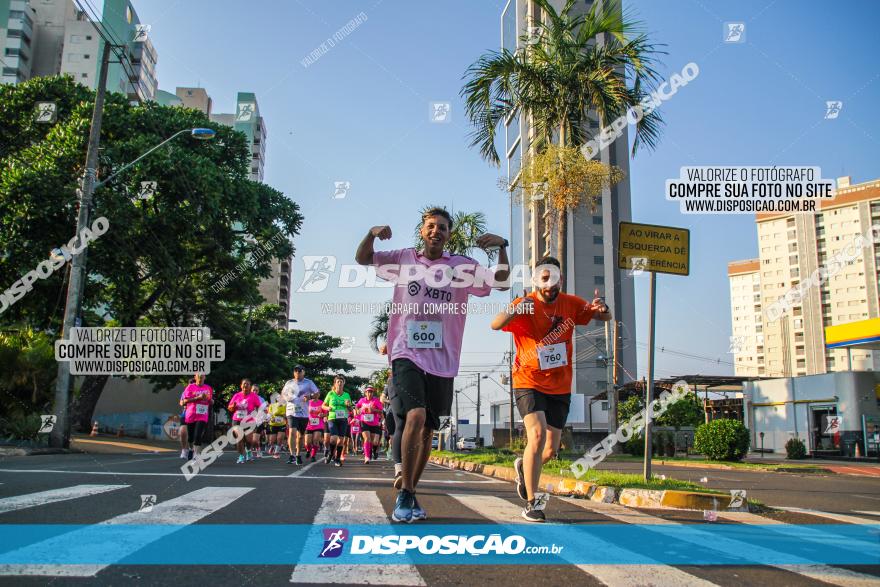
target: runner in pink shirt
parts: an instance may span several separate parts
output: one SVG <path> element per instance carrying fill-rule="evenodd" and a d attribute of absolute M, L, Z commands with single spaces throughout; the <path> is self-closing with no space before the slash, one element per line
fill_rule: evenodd
<path fill-rule="evenodd" d="M 316 462 L 316 452 L 324 443 L 324 422 L 323 418 L 324 414 L 323 401 L 320 397 L 320 392 L 316 391 L 309 396 L 309 400 L 307 405 L 308 421 L 306 429 L 306 439 L 307 447 L 306 456 L 310 458 L 311 462 Z"/>
<path fill-rule="evenodd" d="M 240 426 L 247 424 L 251 430 L 246 439 L 243 433 L 237 445 L 239 453 L 237 465 L 252 459 L 246 448 L 247 441 L 253 443 L 257 422 L 256 414 L 263 402 L 261 398 L 251 390 L 251 383 L 249 379 L 243 379 L 240 387 L 241 391 L 232 396 L 227 408 L 232 414 L 233 426 Z"/>
<path fill-rule="evenodd" d="M 200 455 L 205 433 L 209 419 L 209 415 L 213 401 L 213 389 L 204 383 L 205 373 L 197 372 L 194 377 L 194 381 L 185 388 L 180 401 L 180 406 L 185 407 L 184 420 L 189 440 L 193 447 L 196 456 Z M 193 450 L 189 450 L 187 456 L 190 461 L 193 457 Z"/>
<path fill-rule="evenodd" d="M 413 248 L 383 252 L 374 252 L 374 239 L 388 240 L 393 235 L 389 226 L 372 227 L 358 247 L 355 258 L 359 264 L 377 266 L 377 275 L 395 283 L 387 335 L 388 353 L 397 392 L 391 407 L 404 424 L 402 440 L 403 482 L 392 516 L 395 522 L 427 518 L 415 495 L 415 488 L 429 458 L 433 430 L 438 429 L 441 417 L 449 416 L 453 397 L 453 378 L 457 375 L 469 295 L 487 296 L 493 287 L 507 289 L 508 270 L 507 241 L 498 235 L 483 234 L 475 241 L 482 250 L 499 248 L 499 267 L 493 272 L 467 256 L 451 254 L 443 250 L 450 237 L 452 219 L 444 208 L 430 208 L 423 213 L 419 231 L 422 242 L 420 251 Z"/>
<path fill-rule="evenodd" d="M 364 391 L 364 396 L 356 403 L 356 412 L 362 424 L 362 431 L 364 447 L 364 464 L 368 463 L 378 457 L 379 445 L 382 433 L 381 426 L 381 416 L 383 412 L 383 405 L 381 401 L 375 394 L 375 389 L 371 386 L 367 386 Z"/>

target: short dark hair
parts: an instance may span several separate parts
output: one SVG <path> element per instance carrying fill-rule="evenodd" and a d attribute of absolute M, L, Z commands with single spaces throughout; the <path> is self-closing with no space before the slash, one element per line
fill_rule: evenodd
<path fill-rule="evenodd" d="M 546 256 L 540 260 L 536 265 L 537 268 L 543 265 L 551 265 L 555 266 L 561 270 L 561 264 L 559 260 L 554 257 L 550 256 Z"/>
<path fill-rule="evenodd" d="M 452 219 L 449 213 L 445 208 L 437 207 L 430 207 L 423 212 L 422 217 L 422 222 L 433 216 L 440 216 L 444 217 L 447 221 L 449 230 L 451 230 L 453 225 Z"/>

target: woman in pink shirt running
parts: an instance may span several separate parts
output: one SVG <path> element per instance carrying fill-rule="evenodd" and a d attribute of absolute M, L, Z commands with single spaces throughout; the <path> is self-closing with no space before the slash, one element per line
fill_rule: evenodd
<path fill-rule="evenodd" d="M 190 461 L 194 455 L 200 455 L 205 433 L 208 423 L 211 406 L 213 402 L 213 389 L 204 383 L 205 373 L 197 372 L 194 377 L 194 381 L 185 388 L 179 404 L 185 409 L 184 414 L 185 425 L 188 437 L 193 449 L 188 450 L 187 457 Z"/>
<path fill-rule="evenodd" d="M 320 392 L 315 392 L 310 395 L 307 407 L 308 413 L 308 423 L 306 429 L 306 447 L 307 451 L 306 456 L 310 458 L 311 462 L 315 462 L 317 449 L 324 444 L 324 414 L 323 401 L 320 397 Z"/>
<path fill-rule="evenodd" d="M 381 424 L 381 416 L 383 412 L 383 405 L 380 399 L 376 397 L 375 390 L 372 386 L 367 386 L 364 391 L 364 395 L 358 402 L 356 406 L 357 413 L 362 425 L 361 430 L 364 446 L 364 464 L 368 463 L 378 457 L 379 447 L 382 433 Z"/>
<path fill-rule="evenodd" d="M 227 408 L 232 414 L 233 426 L 239 428 L 239 435 L 240 439 L 237 443 L 239 455 L 237 465 L 252 459 L 247 450 L 246 443 L 248 439 L 253 439 L 256 426 L 256 416 L 255 411 L 259 410 L 262 402 L 258 395 L 252 392 L 250 379 L 243 379 L 240 386 L 241 391 L 232 396 Z M 246 440 L 243 427 L 250 430 Z"/>

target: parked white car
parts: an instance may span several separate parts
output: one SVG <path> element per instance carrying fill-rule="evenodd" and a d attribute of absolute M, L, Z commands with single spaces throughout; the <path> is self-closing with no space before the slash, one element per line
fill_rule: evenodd
<path fill-rule="evenodd" d="M 460 450 L 475 450 L 477 447 L 476 438 L 460 438 L 457 443 L 457 448 Z"/>

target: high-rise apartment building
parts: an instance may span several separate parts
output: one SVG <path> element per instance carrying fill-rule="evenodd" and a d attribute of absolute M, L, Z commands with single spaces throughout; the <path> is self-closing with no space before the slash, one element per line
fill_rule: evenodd
<path fill-rule="evenodd" d="M 592 301 L 596 289 L 604 296 L 616 320 L 622 322 L 623 340 L 618 349 L 619 373 L 623 382 L 626 373 L 635 374 L 636 368 L 634 290 L 633 278 L 616 268 L 617 228 L 619 221 L 631 219 L 628 140 L 625 133 L 600 154 L 600 162 L 621 168 L 627 178 L 603 193 L 599 207 L 594 212 L 585 206 L 569 213 L 568 226 L 566 291 Z M 541 202 L 524 203 L 512 195 L 510 204 L 511 224 L 511 263 L 533 266 L 544 256 L 555 254 L 553 218 L 554 212 Z M 579 327 L 575 335 L 573 392 L 590 397 L 606 391 L 611 383 L 607 361 L 605 330 L 601 324 L 593 323 L 585 328 Z M 512 52 L 517 51 L 530 27 L 541 18 L 540 9 L 532 0 L 508 0 L 501 13 L 501 46 Z M 523 153 L 529 153 L 532 136 L 529 118 L 521 113 L 516 113 L 504 122 L 504 149 L 509 184 L 514 182 L 520 171 Z M 586 422 L 590 420 L 601 426 L 607 421 L 607 411 L 600 412 L 601 403 L 585 401 L 584 406 L 596 406 L 592 415 L 571 413 L 570 422 Z M 599 123 L 596 117 L 590 127 L 592 133 L 599 133 Z M 558 11 L 565 3 L 561 0 L 552 0 L 552 4 Z M 592 4 L 587 1 L 576 9 L 586 12 Z"/>
<path fill-rule="evenodd" d="M 267 131 L 255 94 L 248 92 L 239 92 L 236 97 L 236 110 L 234 114 L 212 113 L 213 101 L 203 88 L 177 87 L 173 97 L 160 91 L 161 102 L 202 110 L 212 121 L 229 126 L 242 133 L 248 138 L 250 156 L 249 167 L 250 180 L 262 182 L 264 175 Z M 285 328 L 290 318 L 290 284 L 292 259 L 273 259 L 271 276 L 260 281 L 259 288 L 261 296 L 269 303 L 278 304 L 280 308 L 277 325 Z"/>
<path fill-rule="evenodd" d="M 838 178 L 834 199 L 821 202 L 816 214 L 760 214 L 756 216 L 759 252 L 758 259 L 730 263 L 727 268 L 730 282 L 732 327 L 731 350 L 735 356 L 735 374 L 784 377 L 848 370 L 849 365 L 846 349 L 825 349 L 824 327 L 880 317 L 878 270 L 880 263 L 880 243 L 861 247 L 853 246 L 858 235 L 870 235 L 872 225 L 880 225 L 880 180 L 852 185 L 849 177 Z M 780 316 L 769 309 L 789 291 L 833 259 L 842 257 L 853 259 L 822 281 L 821 285 L 808 288 L 801 300 Z M 877 370 L 880 365 L 880 352 L 858 349 L 851 352 L 851 368 L 856 371 Z"/>
<path fill-rule="evenodd" d="M 104 42 L 91 19 L 95 16 L 100 16 L 99 26 L 119 47 L 118 52 L 126 58 L 112 60 L 108 70 L 107 90 L 113 92 L 124 93 L 133 101 L 155 100 L 157 90 L 156 69 L 157 55 L 148 34 L 138 36 L 139 18 L 130 0 L 104 0 L 101 15 L 86 14 L 71 0 L 0 0 L 0 45 L 4 50 L 1 82 L 6 83 L 20 83 L 36 76 L 69 74 L 79 83 L 95 89 Z"/>

